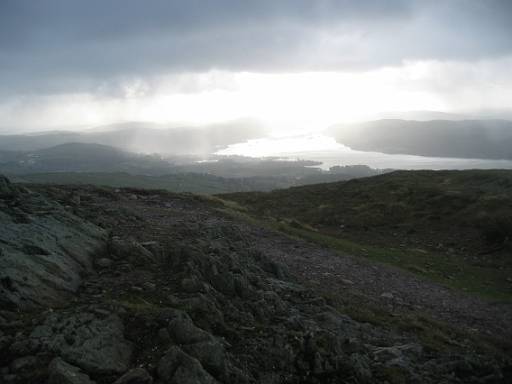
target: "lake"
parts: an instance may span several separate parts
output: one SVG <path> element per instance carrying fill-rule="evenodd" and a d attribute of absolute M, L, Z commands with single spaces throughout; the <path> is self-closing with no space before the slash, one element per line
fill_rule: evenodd
<path fill-rule="evenodd" d="M 368 152 L 353 150 L 337 142 L 332 138 L 324 135 L 313 134 L 289 137 L 281 137 L 257 139 L 231 145 L 227 148 L 219 151 L 215 154 L 224 155 L 236 155 L 252 157 L 272 157 L 287 158 L 291 160 L 300 159 L 317 161 L 322 163 L 321 168 L 325 169 L 337 165 L 349 165 L 364 164 L 373 168 L 414 169 L 512 169 L 512 160 L 492 160 L 430 157 L 398 154 L 386 154 L 378 152 Z"/>

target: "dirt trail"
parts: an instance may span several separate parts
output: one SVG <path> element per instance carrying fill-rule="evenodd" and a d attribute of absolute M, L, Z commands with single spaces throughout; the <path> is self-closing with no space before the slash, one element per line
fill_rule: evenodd
<path fill-rule="evenodd" d="M 347 297 L 347 301 L 358 300 L 367 302 L 393 312 L 415 311 L 419 313 L 426 313 L 435 318 L 472 332 L 478 332 L 489 336 L 504 335 L 512 336 L 512 303 L 490 301 L 459 292 L 395 267 L 374 262 L 357 257 L 320 248 L 314 245 L 273 234 L 267 234 L 267 240 L 274 245 L 272 253 L 276 259 L 284 263 L 304 282 L 315 285 L 322 290 L 328 290 L 334 294 Z"/>

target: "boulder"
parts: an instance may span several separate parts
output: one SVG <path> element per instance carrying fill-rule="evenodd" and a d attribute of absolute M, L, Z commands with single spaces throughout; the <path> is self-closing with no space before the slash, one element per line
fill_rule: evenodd
<path fill-rule="evenodd" d="M 195 325 L 188 315 L 184 314 L 184 315 L 174 319 L 170 322 L 168 328 L 169 332 L 175 341 L 180 344 L 190 344 L 205 341 L 211 340 L 212 336 L 207 332 L 200 328 Z"/>
<path fill-rule="evenodd" d="M 199 361 L 184 352 L 178 346 L 172 346 L 160 360 L 157 369 L 159 377 L 165 382 L 173 384 L 213 384 L 217 382 L 203 367 Z"/>
<path fill-rule="evenodd" d="M 37 368 L 39 364 L 38 358 L 35 356 L 25 356 L 17 359 L 10 363 L 10 371 L 13 373 L 20 374 L 29 373 Z"/>
<path fill-rule="evenodd" d="M 372 376 L 372 372 L 370 368 L 370 361 L 368 357 L 362 354 L 357 353 L 353 353 L 349 358 L 349 364 L 355 375 L 362 383 L 367 383 L 371 382 Z"/>
<path fill-rule="evenodd" d="M 0 175 L 0 198 L 8 198 L 12 197 L 16 195 L 16 191 L 15 187 L 11 184 L 8 178 L 2 175 Z"/>
<path fill-rule="evenodd" d="M 191 358 L 189 359 L 185 359 L 176 371 L 172 379 L 171 384 L 212 384 L 219 383 L 206 371 L 205 371 L 200 362 L 195 359 Z"/>
<path fill-rule="evenodd" d="M 89 376 L 82 372 L 79 368 L 72 365 L 66 362 L 59 357 L 52 360 L 48 368 L 48 384 L 94 384 L 95 382 L 90 379 Z"/>
<path fill-rule="evenodd" d="M 123 373 L 128 369 L 132 353 L 132 345 L 123 338 L 123 324 L 117 315 L 112 315 L 101 319 L 91 313 L 83 312 L 75 314 L 62 314 L 54 313 L 48 316 L 42 325 L 38 326 L 32 331 L 30 338 L 38 342 L 43 350 L 55 353 L 89 373 L 106 374 L 116 374 Z"/>
<path fill-rule="evenodd" d="M 152 384 L 153 380 L 152 376 L 143 368 L 135 368 L 130 370 L 113 383 L 116 384 Z"/>
<path fill-rule="evenodd" d="M 109 241 L 108 246 L 109 253 L 116 259 L 123 259 L 135 264 L 153 263 L 157 263 L 159 261 L 158 256 L 156 256 L 150 251 L 136 241 L 132 240 L 127 240 L 116 237 L 112 237 Z"/>
<path fill-rule="evenodd" d="M 220 375 L 224 373 L 226 369 L 226 360 L 224 347 L 217 339 L 186 345 L 182 347 L 184 351 L 199 361 L 208 371 L 218 375 Z"/>
<path fill-rule="evenodd" d="M 111 259 L 107 258 L 100 258 L 96 260 L 95 261 L 95 265 L 100 268 L 108 268 L 112 266 L 113 262 Z"/>
<path fill-rule="evenodd" d="M 179 347 L 174 345 L 169 348 L 163 357 L 159 361 L 157 369 L 159 377 L 164 380 L 169 381 L 171 380 L 180 364 L 181 364 L 183 360 L 190 357 L 183 352 Z"/>

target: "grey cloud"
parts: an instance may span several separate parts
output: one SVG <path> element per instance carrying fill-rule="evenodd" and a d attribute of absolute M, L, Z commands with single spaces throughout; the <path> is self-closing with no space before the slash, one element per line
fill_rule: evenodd
<path fill-rule="evenodd" d="M 153 76 L 160 73 L 205 71 L 211 69 L 262 71 L 286 71 L 369 68 L 398 63 L 405 59 L 442 59 L 469 60 L 506 55 L 512 52 L 512 24 L 509 20 L 512 13 L 512 1 L 449 0 L 445 1 L 383 0 L 357 1 L 337 0 L 258 0 L 177 1 L 97 0 L 0 0 L 0 81 L 4 95 L 18 92 L 49 93 L 76 91 L 92 92 L 131 76 Z"/>

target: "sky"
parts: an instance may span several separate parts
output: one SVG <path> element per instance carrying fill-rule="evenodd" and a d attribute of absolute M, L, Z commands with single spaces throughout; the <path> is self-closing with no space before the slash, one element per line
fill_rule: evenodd
<path fill-rule="evenodd" d="M 359 1 L 337 0 L 190 0 L 186 1 L 162 0 L 0 0 L 0 131 L 22 132 L 55 129 L 84 129 L 123 121 L 148 121 L 160 123 L 206 124 L 249 117 L 259 119 L 277 132 L 316 131 L 338 122 L 371 119 L 386 111 L 432 110 L 448 112 L 501 111 L 512 108 L 512 0 L 377 0 Z"/>

